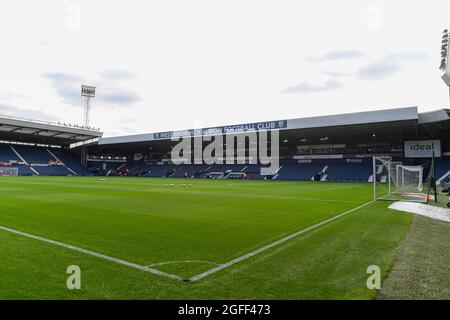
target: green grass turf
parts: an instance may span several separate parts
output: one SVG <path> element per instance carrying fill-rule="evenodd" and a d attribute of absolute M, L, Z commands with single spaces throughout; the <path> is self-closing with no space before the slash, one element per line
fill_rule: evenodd
<path fill-rule="evenodd" d="M 446 222 L 440 221 L 417 215 L 414 220 L 404 240 L 396 252 L 396 262 L 391 272 L 382 286 L 382 290 L 377 298 L 381 299 L 450 299 L 450 267 L 449 263 L 450 253 L 450 224 Z"/>
<path fill-rule="evenodd" d="M 142 265 L 191 260 L 202 261 L 194 263 L 169 263 L 154 268 L 185 277 L 190 277 L 256 249 L 283 237 L 370 201 L 372 196 L 370 184 L 248 181 L 126 178 L 109 178 L 105 181 L 92 177 L 2 177 L 0 181 L 0 225 L 62 242 Z M 395 249 L 403 237 L 412 219 L 411 215 L 386 209 L 388 202 L 378 202 L 367 206 L 319 228 L 304 234 L 283 244 L 196 282 L 188 283 L 161 277 L 46 243 L 16 235 L 0 230 L 0 299 L 37 299 L 167 299 L 189 298 L 244 299 L 248 298 L 275 299 L 370 299 L 376 297 L 376 291 L 366 289 L 366 268 L 372 264 L 380 265 L 384 277 L 393 265 Z M 74 264 L 80 266 L 82 271 L 82 290 L 69 291 L 66 287 L 66 267 Z M 181 187 L 181 183 L 191 183 L 192 187 Z"/>

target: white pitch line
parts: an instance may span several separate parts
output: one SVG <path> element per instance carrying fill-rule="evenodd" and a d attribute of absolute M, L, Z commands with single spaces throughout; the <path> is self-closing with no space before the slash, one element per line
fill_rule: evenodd
<path fill-rule="evenodd" d="M 2 226 L 0 226 L 0 230 L 6 231 L 14 234 L 33 239 L 41 241 L 62 247 L 85 254 L 89 255 L 112 262 L 130 267 L 136 269 L 154 274 L 160 276 L 177 280 L 186 280 L 179 276 L 154 269 L 144 266 L 139 265 L 134 263 L 119 259 L 95 252 L 57 241 L 45 238 L 27 233 L 13 229 Z"/>
<path fill-rule="evenodd" d="M 145 266 L 148 267 L 153 267 L 165 265 L 170 264 L 188 263 L 192 263 L 207 264 L 219 265 L 220 264 L 212 261 L 200 260 L 177 260 L 175 261 L 169 261 L 156 263 L 149 265 Z"/>
<path fill-rule="evenodd" d="M 222 270 L 240 262 L 281 244 L 289 240 L 309 231 L 319 227 L 330 222 L 350 213 L 360 209 L 374 202 L 374 199 L 364 204 L 345 212 L 306 228 L 294 233 L 251 252 L 229 261 L 216 267 L 209 270 L 200 274 L 194 276 L 189 279 L 191 282 L 200 280 L 212 274 Z"/>
<path fill-rule="evenodd" d="M 176 188 L 154 188 L 146 190 L 149 192 L 176 193 L 191 194 L 208 195 L 231 196 L 235 196 L 249 198 L 277 199 L 278 200 L 288 200 L 309 201 L 326 202 L 337 203 L 335 202 L 344 203 L 352 203 L 356 204 L 356 201 L 342 200 L 335 200 L 315 198 L 294 197 L 280 196 L 275 196 L 260 194 L 250 194 L 222 192 L 197 191 L 174 189 Z"/>

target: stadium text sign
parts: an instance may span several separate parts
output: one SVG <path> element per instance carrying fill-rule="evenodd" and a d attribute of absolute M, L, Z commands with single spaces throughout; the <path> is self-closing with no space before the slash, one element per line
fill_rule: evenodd
<path fill-rule="evenodd" d="M 440 140 L 419 140 L 415 141 L 404 141 L 404 156 L 407 158 L 429 158 L 433 156 L 433 150 L 435 157 L 441 157 L 441 147 Z"/>
<path fill-rule="evenodd" d="M 246 124 L 225 126 L 205 128 L 199 129 L 192 129 L 177 131 L 173 131 L 154 133 L 154 140 L 163 139 L 170 139 L 176 137 L 190 137 L 203 136 L 225 134 L 234 134 L 239 133 L 254 132 L 266 130 L 275 130 L 280 129 L 287 128 L 287 120 L 281 120 L 279 121 L 274 121 L 254 123 L 250 123 Z"/>

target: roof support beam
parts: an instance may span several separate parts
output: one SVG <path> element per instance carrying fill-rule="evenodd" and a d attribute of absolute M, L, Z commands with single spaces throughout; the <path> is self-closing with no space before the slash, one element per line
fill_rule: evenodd
<path fill-rule="evenodd" d="M 17 132 L 17 131 L 22 129 L 25 127 L 16 127 L 15 129 L 8 131 L 11 132 Z"/>

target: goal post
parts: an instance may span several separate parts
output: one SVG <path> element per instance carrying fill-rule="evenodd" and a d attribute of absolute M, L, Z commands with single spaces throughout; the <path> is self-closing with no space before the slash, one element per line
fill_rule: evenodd
<path fill-rule="evenodd" d="M 0 176 L 18 176 L 18 168 L 16 167 L 0 167 Z"/>
<path fill-rule="evenodd" d="M 399 192 L 418 192 L 416 191 L 423 192 L 423 166 L 411 166 L 397 165 L 396 171 L 398 184 L 397 188 Z"/>
<path fill-rule="evenodd" d="M 393 161 L 391 157 L 373 157 L 373 175 L 372 173 L 374 196 L 374 200 L 384 200 L 395 201 L 397 200 L 415 202 L 428 202 L 431 193 L 433 190 L 436 197 L 434 183 L 434 159 L 419 165 L 406 165 L 399 161 Z"/>

